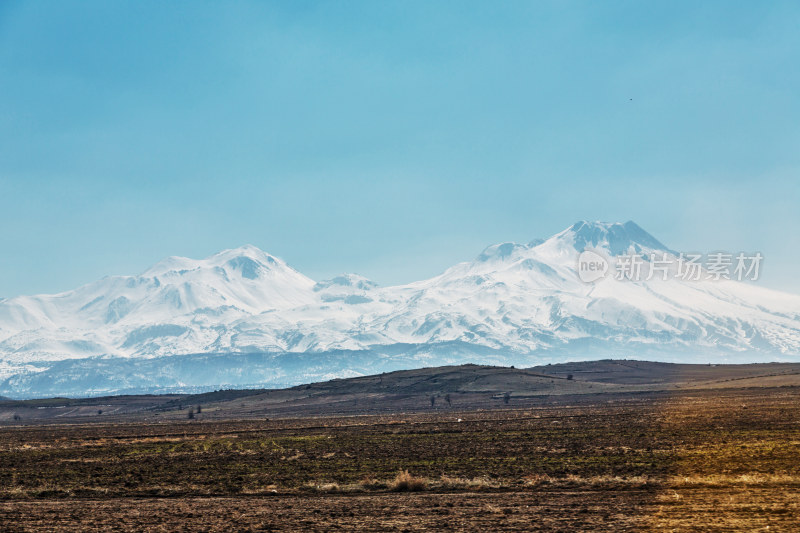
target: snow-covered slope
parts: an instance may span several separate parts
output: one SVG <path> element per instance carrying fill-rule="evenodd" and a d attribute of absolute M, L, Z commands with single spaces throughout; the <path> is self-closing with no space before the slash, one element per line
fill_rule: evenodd
<path fill-rule="evenodd" d="M 313 293 L 314 282 L 288 266 L 282 261 L 252 246 L 226 250 L 201 261 L 173 256 L 158 263 L 140 275 L 107 277 L 74 290 L 59 294 L 14 298 L 0 303 L 0 357 L 7 362 L 26 362 L 91 356 L 95 355 L 148 356 L 205 351 L 218 339 L 218 326 L 255 314 L 302 307 L 317 301 Z"/>
<path fill-rule="evenodd" d="M 381 317 L 382 325 L 392 338 L 406 342 L 458 340 L 521 352 L 560 351 L 565 353 L 582 351 L 584 344 L 592 349 L 585 355 L 633 355 L 637 349 L 666 354 L 745 352 L 768 354 L 800 354 L 800 297 L 733 281 L 684 281 L 677 279 L 641 281 L 618 281 L 611 276 L 595 284 L 582 283 L 576 274 L 577 255 L 586 248 L 595 249 L 613 257 L 623 253 L 650 254 L 675 254 L 632 222 L 613 224 L 580 222 L 547 240 L 526 245 L 507 243 L 488 247 L 475 261 L 454 266 L 438 277 L 410 285 L 412 295 L 388 317 Z"/>
<path fill-rule="evenodd" d="M 327 373 L 303 371 L 321 360 L 337 374 L 386 369 L 413 353 L 414 360 L 428 364 L 469 360 L 520 362 L 569 357 L 646 356 L 650 358 L 704 360 L 736 356 L 750 360 L 786 358 L 800 354 L 800 297 L 733 281 L 698 282 L 677 280 L 617 281 L 610 276 L 596 283 L 583 283 L 576 274 L 577 256 L 587 248 L 611 257 L 626 253 L 677 255 L 634 223 L 619 224 L 579 222 L 549 239 L 526 244 L 504 243 L 487 247 L 474 261 L 458 264 L 434 278 L 401 286 L 383 288 L 354 273 L 315 283 L 279 259 L 251 246 L 224 251 L 203 260 L 170 257 L 137 276 L 108 277 L 66 293 L 0 300 L 0 376 L 8 378 L 0 393 L 31 389 L 30 376 L 35 373 L 40 383 L 59 369 L 49 380 L 67 380 L 78 364 L 54 362 L 100 357 L 113 384 L 113 361 L 122 358 L 132 361 L 200 354 L 272 354 L 283 362 L 272 372 L 287 384 Z M 245 367 L 239 383 L 269 382 L 261 368 L 255 381 Z M 199 383 L 181 377 L 179 372 L 161 385 L 186 386 Z M 292 355 L 305 366 L 285 371 Z"/>

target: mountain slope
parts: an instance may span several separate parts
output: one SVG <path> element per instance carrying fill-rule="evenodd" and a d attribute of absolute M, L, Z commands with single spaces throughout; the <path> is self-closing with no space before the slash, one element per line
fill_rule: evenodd
<path fill-rule="evenodd" d="M 505 243 L 487 247 L 474 261 L 457 264 L 434 278 L 401 286 L 380 287 L 365 278 L 351 274 L 316 283 L 277 258 L 249 245 L 197 260 L 172 256 L 139 275 L 109 277 L 62 294 L 19 297 L 0 301 L 0 375 L 8 378 L 0 393 L 41 387 L 50 380 L 69 381 L 72 374 L 102 372 L 103 391 L 113 391 L 115 360 L 130 359 L 130 363 L 115 365 L 129 373 L 142 360 L 198 354 L 267 354 L 255 374 L 245 367 L 229 372 L 222 359 L 212 365 L 228 385 L 272 382 L 286 385 L 307 379 L 426 364 L 494 361 L 520 364 L 574 357 L 642 356 L 675 360 L 690 358 L 782 359 L 800 354 L 800 297 L 733 281 L 618 280 L 611 275 L 595 283 L 582 283 L 576 272 L 578 254 L 588 248 L 610 259 L 632 253 L 647 259 L 651 253 L 675 259 L 677 255 L 634 223 L 579 222 L 548 239 L 527 244 Z M 212 385 L 215 375 L 183 380 L 180 372 L 166 372 L 160 381 L 159 365 L 144 365 L 147 375 L 136 387 Z M 293 354 L 316 354 L 325 368 L 314 369 L 313 358 L 295 356 L 309 368 L 285 369 Z M 103 357 L 104 363 L 78 362 L 90 357 Z"/>
<path fill-rule="evenodd" d="M 211 332 L 219 325 L 253 314 L 300 307 L 316 301 L 312 291 L 315 282 L 291 268 L 282 261 L 250 245 L 233 250 L 226 250 L 204 260 L 170 257 L 137 276 L 116 276 L 107 278 L 61 294 L 14 298 L 0 303 L 0 352 L 5 362 L 49 360 L 96 355 L 149 356 L 205 350 L 217 337 Z"/>

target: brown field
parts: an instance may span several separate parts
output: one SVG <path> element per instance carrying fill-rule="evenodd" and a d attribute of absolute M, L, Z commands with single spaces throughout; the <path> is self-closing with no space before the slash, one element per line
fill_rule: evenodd
<path fill-rule="evenodd" d="M 752 365 L 682 369 L 623 365 L 618 369 L 609 363 L 602 368 L 595 365 L 518 370 L 463 367 L 392 374 L 270 392 L 218 393 L 202 396 L 139 397 L 129 400 L 4 402 L 0 411 L 7 425 L 0 429 L 0 530 L 135 531 L 342 530 L 399 531 L 429 530 L 614 531 L 799 531 L 800 527 L 800 393 L 795 365 Z M 97 414 L 97 405 L 120 406 L 117 412 Z M 186 415 L 188 405 L 203 405 L 192 421 Z M 514 391 L 506 405 L 504 391 Z M 9 413 L 25 413 L 13 421 Z M 569 381 L 559 372 L 575 374 Z"/>

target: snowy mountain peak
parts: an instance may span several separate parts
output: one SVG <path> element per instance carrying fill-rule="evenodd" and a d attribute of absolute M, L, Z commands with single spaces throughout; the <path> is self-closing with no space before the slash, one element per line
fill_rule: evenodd
<path fill-rule="evenodd" d="M 528 251 L 542 246 L 541 251 L 547 254 L 549 249 L 551 256 L 570 255 L 575 251 L 580 252 L 588 248 L 602 249 L 611 255 L 618 255 L 630 251 L 636 252 L 649 251 L 665 251 L 674 253 L 658 240 L 632 221 L 618 223 L 579 221 L 547 240 L 535 239 L 526 244 L 510 242 L 496 244 L 486 247 L 474 262 L 483 263 L 498 261 L 512 261 L 526 256 Z"/>
<path fill-rule="evenodd" d="M 155 277 L 170 274 L 181 274 L 198 269 L 219 267 L 234 271 L 239 271 L 244 278 L 255 279 L 259 276 L 259 272 L 267 271 L 276 268 L 284 268 L 292 270 L 286 263 L 250 244 L 236 248 L 227 249 L 200 260 L 177 256 L 171 256 L 155 264 L 143 273 L 142 277 Z"/>
<path fill-rule="evenodd" d="M 603 249 L 611 255 L 619 255 L 629 251 L 640 252 L 644 250 L 672 251 L 634 222 L 616 223 L 580 221 L 548 240 L 564 244 L 579 252 L 588 248 Z"/>
<path fill-rule="evenodd" d="M 263 265 L 276 264 L 281 261 L 277 258 L 253 245 L 248 244 L 237 248 L 223 250 L 205 259 L 213 264 L 217 264 L 238 258 L 248 258 Z"/>
<path fill-rule="evenodd" d="M 172 272 L 180 272 L 193 270 L 198 268 L 200 261 L 180 256 L 170 256 L 160 261 L 152 266 L 141 274 L 142 277 L 157 277 Z"/>
<path fill-rule="evenodd" d="M 578 253 L 587 248 L 599 249 L 604 255 L 670 250 L 633 222 L 612 223 L 580 221 L 547 240 L 521 244 L 506 242 L 487 247 L 473 262 L 460 263 L 432 278 L 400 286 L 382 287 L 359 275 L 345 274 L 317 283 L 268 253 L 250 245 L 218 252 L 204 259 L 169 257 L 139 276 L 114 276 L 56 295 L 23 296 L 0 301 L 0 394 L 63 393 L 65 384 L 76 387 L 89 382 L 107 392 L 120 389 L 134 374 L 163 385 L 162 368 L 171 368 L 166 357 L 211 357 L 220 364 L 245 354 L 262 354 L 271 380 L 308 381 L 307 369 L 337 368 L 351 372 L 379 371 L 403 360 L 423 364 L 463 361 L 520 364 L 546 357 L 602 357 L 626 355 L 663 357 L 738 356 L 754 359 L 800 356 L 800 296 L 779 293 L 749 284 L 674 280 L 629 282 L 613 280 L 591 285 L 580 280 L 576 271 Z M 193 374 L 178 364 L 180 383 L 191 384 Z M 252 383 L 250 367 L 236 374 L 237 383 Z M 204 379 L 219 385 L 219 376 L 209 370 Z M 143 363 L 150 358 L 161 358 L 158 363 Z"/>
<path fill-rule="evenodd" d="M 502 260 L 513 256 L 517 252 L 527 249 L 529 246 L 511 242 L 507 242 L 489 246 L 483 250 L 481 254 L 475 260 L 479 262 L 484 262 L 494 260 Z"/>

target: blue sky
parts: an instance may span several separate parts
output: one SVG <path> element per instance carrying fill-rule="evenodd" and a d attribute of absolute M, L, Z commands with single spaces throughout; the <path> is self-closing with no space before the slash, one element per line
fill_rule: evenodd
<path fill-rule="evenodd" d="M 765 285 L 800 293 L 800 178 L 800 6 L 791 2 L 235 2 L 1 2 L 0 12 L 0 296 L 65 290 L 108 274 L 134 274 L 167 255 L 203 256 L 248 242 L 281 257 L 316 280 L 354 271 L 387 285 L 435 275 L 456 262 L 474 258 L 487 244 L 547 237 L 578 220 L 635 221 L 675 250 L 762 251 Z"/>

